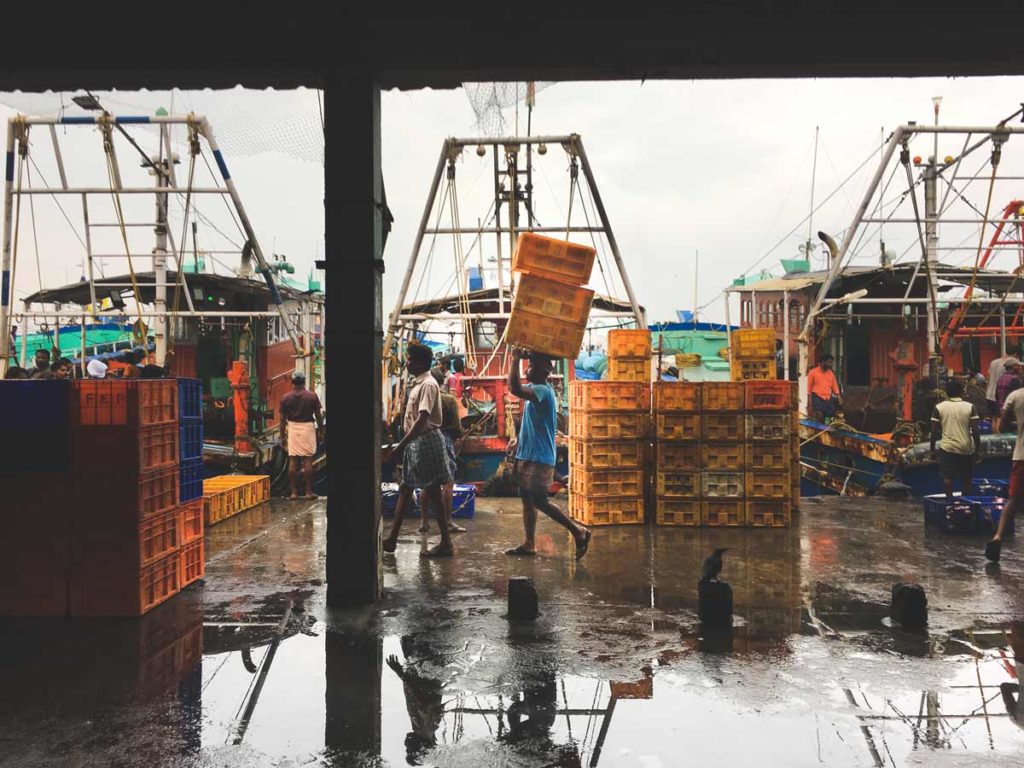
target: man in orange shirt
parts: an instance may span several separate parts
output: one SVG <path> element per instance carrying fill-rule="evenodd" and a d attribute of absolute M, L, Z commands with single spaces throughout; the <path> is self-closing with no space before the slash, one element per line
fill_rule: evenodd
<path fill-rule="evenodd" d="M 825 353 L 821 358 L 818 366 L 810 370 L 807 376 L 807 384 L 811 417 L 823 423 L 834 416 L 841 402 L 840 392 L 836 377 L 832 369 L 833 361 L 833 355 Z"/>

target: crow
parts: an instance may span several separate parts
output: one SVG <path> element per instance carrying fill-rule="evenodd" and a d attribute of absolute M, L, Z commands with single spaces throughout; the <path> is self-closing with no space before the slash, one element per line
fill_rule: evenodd
<path fill-rule="evenodd" d="M 723 567 L 722 555 L 730 548 L 716 548 L 712 554 L 705 559 L 702 571 L 701 582 L 717 581 L 717 578 Z"/>

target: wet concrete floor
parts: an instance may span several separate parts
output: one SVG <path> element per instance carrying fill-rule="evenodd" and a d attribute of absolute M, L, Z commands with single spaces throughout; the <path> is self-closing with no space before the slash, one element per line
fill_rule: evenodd
<path fill-rule="evenodd" d="M 589 556 L 574 563 L 569 535 L 542 519 L 535 559 L 509 559 L 502 553 L 522 532 L 515 499 L 481 499 L 452 560 L 423 560 L 417 555 L 427 539 L 408 521 L 395 556 L 385 556 L 386 597 L 373 611 L 328 611 L 323 583 L 325 519 L 322 504 L 273 502 L 215 526 L 207 535 L 207 579 L 138 621 L 0 620 L 0 766 L 641 766 L 797 766 L 1020 765 L 1024 754 L 1024 703 L 1016 709 L 1018 675 L 1024 672 L 1024 540 L 1006 545 L 1001 567 L 985 566 L 982 539 L 925 534 L 918 503 L 808 499 L 794 529 L 776 530 L 597 528 Z M 696 586 L 701 560 L 714 546 L 729 546 L 723 577 L 735 590 L 735 628 L 728 635 L 703 633 L 696 618 Z M 891 584 L 916 581 L 929 591 L 930 628 L 912 635 L 890 627 L 886 618 Z M 535 579 L 543 613 L 534 624 L 505 619 L 507 579 L 518 574 Z"/>

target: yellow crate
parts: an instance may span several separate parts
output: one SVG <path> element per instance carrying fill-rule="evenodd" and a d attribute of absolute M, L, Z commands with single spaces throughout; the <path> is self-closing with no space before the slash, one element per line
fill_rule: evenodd
<path fill-rule="evenodd" d="M 613 329 L 608 332 L 607 343 L 607 355 L 609 359 L 618 358 L 634 358 L 641 357 L 650 359 L 652 352 L 652 340 L 650 331 L 645 329 Z"/>
<path fill-rule="evenodd" d="M 749 443 L 745 445 L 746 465 L 748 471 L 785 471 L 793 464 L 793 459 L 790 446 L 782 443 L 755 444 Z"/>
<path fill-rule="evenodd" d="M 698 441 L 701 437 L 701 423 L 702 419 L 701 415 L 679 412 L 659 412 L 654 414 L 654 426 L 655 436 L 660 440 L 683 441 Z"/>
<path fill-rule="evenodd" d="M 506 328 L 506 340 L 509 345 L 519 346 L 528 350 L 549 355 L 556 358 L 576 359 L 580 350 L 585 332 L 585 324 L 575 323 L 530 312 L 513 310 Z"/>
<path fill-rule="evenodd" d="M 745 431 L 747 440 L 753 442 L 776 442 L 789 444 L 791 436 L 789 418 L 787 414 L 773 413 L 758 413 L 756 414 L 747 414 Z"/>
<path fill-rule="evenodd" d="M 705 500 L 723 498 L 742 498 L 745 492 L 743 472 L 703 472 L 702 477 L 702 496 Z"/>
<path fill-rule="evenodd" d="M 512 314 L 524 311 L 530 313 L 558 319 L 574 325 L 586 325 L 590 314 L 594 291 L 524 273 L 519 279 L 512 305 Z"/>
<path fill-rule="evenodd" d="M 702 459 L 701 444 L 697 442 L 685 442 L 659 441 L 656 446 L 656 462 L 659 469 L 697 470 L 701 468 Z"/>
<path fill-rule="evenodd" d="M 512 258 L 512 269 L 517 272 L 526 273 L 555 280 L 572 285 L 583 285 L 589 281 L 596 253 L 593 247 L 556 239 L 529 232 L 522 232 L 519 237 Z"/>
<path fill-rule="evenodd" d="M 789 527 L 791 523 L 791 511 L 792 507 L 790 501 L 786 499 L 774 500 L 747 500 L 746 505 L 746 515 L 747 525 L 754 527 Z"/>
<path fill-rule="evenodd" d="M 750 380 L 777 380 L 777 367 L 776 358 L 773 356 L 768 358 L 742 359 L 730 359 L 730 377 L 734 383 Z"/>
<path fill-rule="evenodd" d="M 569 436 L 581 440 L 639 440 L 648 438 L 650 428 L 650 417 L 648 413 L 640 411 L 618 412 L 607 412 L 603 411 L 591 412 L 572 409 L 570 413 L 569 424 Z"/>
<path fill-rule="evenodd" d="M 582 468 L 587 470 L 629 468 L 642 468 L 644 459 L 643 442 L 635 440 L 623 441 L 585 441 L 570 439 L 570 461 L 574 468 Z"/>
<path fill-rule="evenodd" d="M 575 380 L 570 383 L 570 408 L 574 410 L 590 411 L 626 411 L 633 410 L 650 411 L 650 385 L 643 383 L 635 383 L 608 381 Z"/>
<path fill-rule="evenodd" d="M 678 382 L 656 381 L 653 385 L 653 410 L 657 412 L 668 411 L 674 411 L 696 413 L 701 410 L 701 382 Z"/>
<path fill-rule="evenodd" d="M 644 523 L 644 504 L 642 496 L 628 497 L 594 498 L 571 493 L 569 501 L 570 516 L 588 526 L 615 525 L 639 525 Z"/>
<path fill-rule="evenodd" d="M 742 412 L 744 408 L 744 393 L 743 384 L 736 382 L 703 382 L 701 389 L 701 398 L 702 410 L 708 412 Z"/>
<path fill-rule="evenodd" d="M 742 329 L 732 332 L 730 336 L 730 354 L 733 359 L 743 359 L 773 357 L 776 352 L 776 331 L 772 328 L 759 328 L 757 329 Z"/>
<path fill-rule="evenodd" d="M 650 382 L 652 375 L 650 357 L 642 358 L 608 358 L 608 381 L 616 381 L 646 383 Z"/>
<path fill-rule="evenodd" d="M 206 525 L 211 525 L 268 500 L 270 495 L 270 477 L 265 475 L 226 475 L 204 480 L 203 495 L 204 516 Z"/>
<path fill-rule="evenodd" d="M 790 474 L 788 470 L 778 472 L 747 472 L 746 477 L 746 494 L 748 498 L 771 499 L 790 499 L 792 487 L 790 479 Z"/>
<path fill-rule="evenodd" d="M 656 496 L 655 522 L 658 526 L 698 527 L 701 523 L 701 500 L 686 499 Z"/>
<path fill-rule="evenodd" d="M 655 492 L 660 497 L 670 497 L 699 498 L 701 494 L 701 475 L 699 471 L 693 470 L 676 470 L 659 468 L 656 474 L 656 481 Z"/>
<path fill-rule="evenodd" d="M 570 488 L 572 493 L 591 498 L 643 496 L 645 489 L 645 472 L 641 469 L 633 469 L 590 471 L 583 469 L 573 469 L 570 474 Z"/>
<path fill-rule="evenodd" d="M 702 426 L 701 435 L 704 440 L 726 442 L 741 442 L 744 437 L 744 419 L 742 414 L 730 413 L 703 413 L 702 418 Z"/>
<path fill-rule="evenodd" d="M 701 524 L 710 527 L 741 527 L 746 525 L 746 507 L 745 502 L 741 500 L 714 499 L 702 501 L 701 506 Z"/>
<path fill-rule="evenodd" d="M 726 471 L 731 472 L 742 471 L 746 463 L 744 445 L 738 442 L 707 442 L 702 445 L 702 468 L 707 471 Z"/>

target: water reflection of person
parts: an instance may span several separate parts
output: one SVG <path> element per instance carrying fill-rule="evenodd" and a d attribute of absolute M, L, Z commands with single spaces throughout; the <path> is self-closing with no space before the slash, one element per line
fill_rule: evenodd
<path fill-rule="evenodd" d="M 543 755 L 551 767 L 578 768 L 581 764 L 580 757 L 574 745 L 556 746 L 551 739 L 551 730 L 555 723 L 557 714 L 557 685 L 553 669 L 545 669 L 535 678 L 527 681 L 521 694 L 516 695 L 506 711 L 509 726 L 508 731 L 498 737 L 504 742 L 526 748 L 530 753 Z"/>
<path fill-rule="evenodd" d="M 1004 705 L 1011 720 L 1019 727 L 1024 729 L 1024 695 L 1021 695 L 1021 681 L 1024 677 L 1024 622 L 1016 622 L 1009 628 L 1009 638 L 1014 657 L 1014 673 L 1018 681 L 1014 683 L 1001 683 L 1000 690 Z"/>
<path fill-rule="evenodd" d="M 436 734 L 443 717 L 442 686 L 441 682 L 422 675 L 409 660 L 413 654 L 413 642 L 411 636 L 403 636 L 401 640 L 402 650 L 407 662 L 403 665 L 394 654 L 387 657 L 387 663 L 402 680 L 406 703 L 412 729 L 405 738 L 407 764 L 412 765 L 421 765 L 427 751 L 436 744 Z"/>

